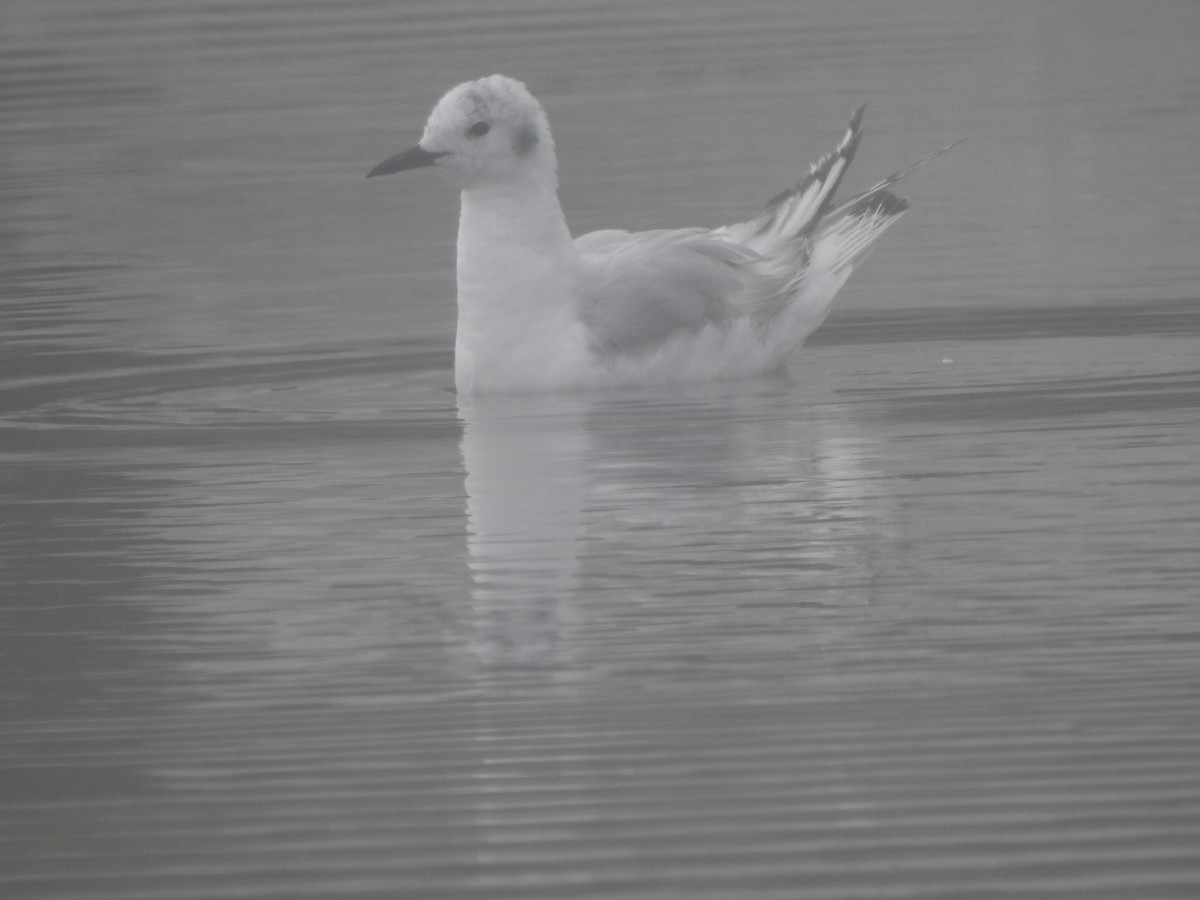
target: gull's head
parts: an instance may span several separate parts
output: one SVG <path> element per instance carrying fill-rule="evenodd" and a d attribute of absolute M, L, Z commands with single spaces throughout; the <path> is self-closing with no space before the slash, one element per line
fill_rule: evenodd
<path fill-rule="evenodd" d="M 499 183 L 554 179 L 556 167 L 553 141 L 543 108 L 522 83 L 501 74 L 457 85 L 435 105 L 418 145 L 383 161 L 369 173 L 369 177 L 430 165 L 455 185 L 465 190 Z"/>

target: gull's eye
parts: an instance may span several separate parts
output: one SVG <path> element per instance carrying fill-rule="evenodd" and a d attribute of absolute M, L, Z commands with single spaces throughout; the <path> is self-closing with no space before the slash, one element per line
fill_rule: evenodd
<path fill-rule="evenodd" d="M 467 129 L 467 133 L 470 137 L 475 138 L 481 137 L 487 134 L 490 129 L 490 124 L 485 121 L 478 121 L 472 125 Z"/>

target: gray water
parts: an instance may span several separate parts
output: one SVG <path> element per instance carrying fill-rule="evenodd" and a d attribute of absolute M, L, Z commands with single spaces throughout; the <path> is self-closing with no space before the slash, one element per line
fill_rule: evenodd
<path fill-rule="evenodd" d="M 7 1 L 0 15 L 0 893 L 7 898 L 734 898 L 1193 897 L 1200 893 L 1200 197 L 1200 5 L 1188 2 L 480 2 Z M 688 389 L 459 403 L 452 389 L 454 194 L 425 172 L 366 182 L 373 163 L 415 141 L 430 105 L 453 83 L 498 70 L 525 79 L 547 107 L 560 150 L 564 205 L 575 230 L 721 224 L 747 216 L 836 141 L 851 107 L 867 102 L 867 136 L 847 185 L 852 191 L 965 134 L 972 138 L 901 185 L 914 206 L 843 292 L 834 314 L 777 380 Z"/>

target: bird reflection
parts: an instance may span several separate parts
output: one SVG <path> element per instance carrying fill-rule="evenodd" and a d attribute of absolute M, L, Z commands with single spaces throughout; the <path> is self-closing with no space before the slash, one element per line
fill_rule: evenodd
<path fill-rule="evenodd" d="M 466 472 L 469 560 L 473 584 L 474 622 L 473 650 L 484 663 L 531 665 L 561 663 L 562 638 L 571 621 L 569 604 L 577 583 L 589 440 L 583 426 L 584 399 L 513 396 L 490 397 L 480 401 L 460 400 L 459 413 L 465 426 L 461 446 Z"/>
<path fill-rule="evenodd" d="M 790 388 L 767 381 L 754 386 L 568 395 L 494 396 L 460 399 L 473 603 L 470 648 L 486 668 L 537 667 L 560 676 L 585 663 L 576 657 L 587 641 L 576 606 L 603 594 L 602 610 L 642 600 L 653 601 L 658 612 L 675 600 L 701 615 L 706 596 L 722 611 L 747 601 L 792 604 L 855 604 L 869 601 L 878 555 L 889 541 L 869 444 L 835 416 L 836 408 L 806 409 Z"/>

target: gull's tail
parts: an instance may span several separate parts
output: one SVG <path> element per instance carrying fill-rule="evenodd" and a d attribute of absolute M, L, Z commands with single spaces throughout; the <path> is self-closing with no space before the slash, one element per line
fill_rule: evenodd
<path fill-rule="evenodd" d="M 810 170 L 794 187 L 782 192 L 768 202 L 762 213 L 748 224 L 754 228 L 750 245 L 771 246 L 786 241 L 797 241 L 809 237 L 815 228 L 831 207 L 834 195 L 852 160 L 862 137 L 861 124 L 865 106 L 861 105 L 853 111 L 846 133 L 836 149 L 811 166 Z"/>
<path fill-rule="evenodd" d="M 718 230 L 724 236 L 759 255 L 752 264 L 757 274 L 730 302 L 744 314 L 760 320 L 788 311 L 797 323 L 797 343 L 823 320 L 836 293 L 886 230 L 908 209 L 908 202 L 888 189 L 915 169 L 957 145 L 961 140 L 929 155 L 835 207 L 834 197 L 862 139 L 863 105 L 854 110 L 842 140 L 833 151 L 820 159 L 796 185 L 773 198 L 756 218 Z"/>
<path fill-rule="evenodd" d="M 751 220 L 720 229 L 724 236 L 758 255 L 753 264 L 756 275 L 730 302 L 743 313 L 757 320 L 768 318 L 795 304 L 810 276 L 810 260 L 817 237 L 817 229 L 827 217 L 832 206 L 835 193 L 852 161 L 862 137 L 863 105 L 853 111 L 847 130 L 837 147 L 814 164 L 795 186 L 782 192 L 770 200 L 760 214 Z"/>
<path fill-rule="evenodd" d="M 841 250 L 833 262 L 838 269 L 851 268 L 861 261 L 876 240 L 908 207 L 907 201 L 890 192 L 889 187 L 916 169 L 962 142 L 957 141 L 890 175 L 866 191 L 834 208 L 834 197 L 862 139 L 862 124 L 864 105 L 853 111 L 845 134 L 835 150 L 820 159 L 796 185 L 771 199 L 755 219 L 727 229 L 731 236 L 768 259 L 791 258 L 793 268 L 803 271 L 809 264 L 809 257 L 823 244 L 827 252 L 816 253 L 822 262 L 829 262 L 829 249 L 835 246 Z"/>
<path fill-rule="evenodd" d="M 853 200 L 839 208 L 834 215 L 827 216 L 818 223 L 814 236 L 808 264 L 815 272 L 848 275 L 866 256 L 879 238 L 908 208 L 908 201 L 883 188 L 877 188 Z"/>
<path fill-rule="evenodd" d="M 811 265 L 834 273 L 845 271 L 847 275 L 861 262 L 878 239 L 908 208 L 908 201 L 890 192 L 889 187 L 916 169 L 966 140 L 963 138 L 924 157 L 908 167 L 890 175 L 869 189 L 837 207 L 824 213 L 818 221 L 814 222 Z M 855 120 L 861 116 L 862 107 L 855 111 Z"/>

